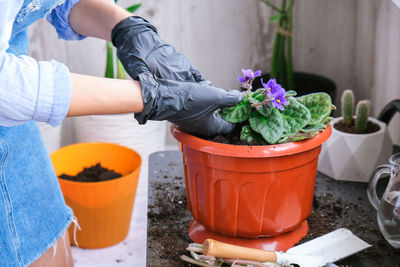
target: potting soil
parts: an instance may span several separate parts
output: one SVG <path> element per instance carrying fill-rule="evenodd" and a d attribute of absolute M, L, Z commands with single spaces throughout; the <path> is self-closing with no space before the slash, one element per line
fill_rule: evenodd
<path fill-rule="evenodd" d="M 96 165 L 89 167 L 85 168 L 80 172 L 77 175 L 73 176 L 65 174 L 62 174 L 58 176 L 59 178 L 72 181 L 83 182 L 95 182 L 111 180 L 122 176 L 121 174 L 109 169 L 102 167 L 100 163 L 97 163 Z"/>
<path fill-rule="evenodd" d="M 237 124 L 232 132 L 225 134 L 209 137 L 199 137 L 213 142 L 226 144 L 237 145 L 244 145 L 251 146 L 249 145 L 255 146 L 264 145 L 266 144 L 259 144 L 255 142 L 248 142 L 240 139 L 240 137 L 241 129 L 244 124 Z"/>
<path fill-rule="evenodd" d="M 342 120 L 334 124 L 334 128 L 342 132 L 350 133 L 355 134 L 359 134 L 356 127 L 355 126 L 355 121 L 354 118 L 351 125 L 346 125 Z M 364 133 L 364 134 L 373 133 L 379 131 L 380 129 L 379 125 L 373 122 L 369 121 L 368 120 L 366 129 Z"/>

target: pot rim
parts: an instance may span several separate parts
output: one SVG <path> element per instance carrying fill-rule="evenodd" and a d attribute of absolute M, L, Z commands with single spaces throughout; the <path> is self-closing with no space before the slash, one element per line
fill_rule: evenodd
<path fill-rule="evenodd" d="M 117 147 L 126 151 L 128 151 L 134 155 L 138 159 L 138 163 L 136 167 L 128 173 L 117 178 L 109 179 L 111 180 L 89 182 L 87 181 L 74 181 L 61 178 L 60 179 L 56 173 L 57 179 L 60 183 L 75 185 L 90 187 L 97 187 L 106 186 L 110 184 L 123 182 L 126 180 L 131 178 L 135 172 L 139 172 L 142 164 L 142 158 L 138 152 L 126 146 L 120 145 L 115 143 L 105 142 L 84 142 L 80 143 L 76 143 L 65 146 L 58 149 L 51 153 L 50 157 L 52 161 L 55 154 L 61 153 L 65 150 L 71 149 L 75 147 L 93 146 L 102 145 L 113 147 Z"/>
<path fill-rule="evenodd" d="M 361 134 L 349 133 L 338 130 L 333 126 L 338 122 L 343 119 L 343 116 L 339 116 L 341 117 L 334 118 L 331 123 L 332 133 L 339 134 L 345 136 L 356 136 L 360 138 L 365 137 L 367 137 L 375 135 L 380 135 L 386 132 L 386 125 L 384 122 L 380 121 L 379 120 L 372 117 L 368 117 L 368 120 L 374 123 L 379 124 L 377 125 L 381 128 L 378 131 L 370 133 Z"/>
<path fill-rule="evenodd" d="M 203 139 L 187 133 L 180 129 L 172 123 L 170 129 L 172 135 L 182 144 L 196 150 L 216 155 L 231 157 L 251 158 L 272 157 L 292 155 L 313 149 L 319 146 L 323 143 L 330 137 L 332 130 L 330 124 L 324 132 L 319 133 L 314 137 L 306 140 L 281 144 L 258 146 L 235 145 L 218 143 Z"/>

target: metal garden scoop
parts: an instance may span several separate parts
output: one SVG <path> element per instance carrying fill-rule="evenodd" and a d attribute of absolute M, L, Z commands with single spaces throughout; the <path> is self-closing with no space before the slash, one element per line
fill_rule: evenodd
<path fill-rule="evenodd" d="M 341 228 L 302 244 L 289 249 L 286 253 L 248 248 L 236 246 L 209 239 L 204 242 L 203 249 L 203 254 L 216 257 L 246 260 L 269 263 L 277 263 L 286 266 L 292 264 L 296 264 L 302 267 L 315 267 L 324 266 L 328 263 L 334 262 L 349 256 L 372 246 L 355 236 L 349 229 Z"/>

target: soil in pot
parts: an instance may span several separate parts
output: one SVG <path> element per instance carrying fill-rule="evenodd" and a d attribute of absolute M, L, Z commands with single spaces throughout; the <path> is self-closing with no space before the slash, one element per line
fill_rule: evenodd
<path fill-rule="evenodd" d="M 261 144 L 254 142 L 248 142 L 240 139 L 240 137 L 241 129 L 244 124 L 239 124 L 235 126 L 234 130 L 227 134 L 213 136 L 211 137 L 198 137 L 209 141 L 219 143 L 235 145 L 240 145 L 253 146 L 264 145 L 266 144 Z"/>
<path fill-rule="evenodd" d="M 77 175 L 73 176 L 65 174 L 62 174 L 58 177 L 61 179 L 80 182 L 95 182 L 106 181 L 118 178 L 123 176 L 121 174 L 109 169 L 105 168 L 99 163 L 95 165 L 90 167 L 85 168 L 80 172 Z"/>
<path fill-rule="evenodd" d="M 354 118 L 351 125 L 346 125 L 343 120 L 341 120 L 338 122 L 334 124 L 334 128 L 338 130 L 339 131 L 354 134 L 359 134 L 355 126 L 355 121 Z M 367 134 L 376 132 L 380 130 L 380 126 L 377 124 L 371 121 L 368 121 L 367 124 L 366 131 L 362 134 Z"/>

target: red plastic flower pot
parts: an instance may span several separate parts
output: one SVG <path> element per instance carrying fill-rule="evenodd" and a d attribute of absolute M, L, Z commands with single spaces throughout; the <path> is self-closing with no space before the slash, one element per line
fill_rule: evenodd
<path fill-rule="evenodd" d="M 242 146 L 223 144 L 204 140 L 184 132 L 173 125 L 170 132 L 180 143 L 183 156 L 188 207 L 196 221 L 204 226 L 207 230 L 228 236 L 250 238 L 275 236 L 293 230 L 305 221 L 311 211 L 318 159 L 322 143 L 328 139 L 331 133 L 330 126 L 323 132 L 308 140 L 283 144 L 263 146 Z"/>

